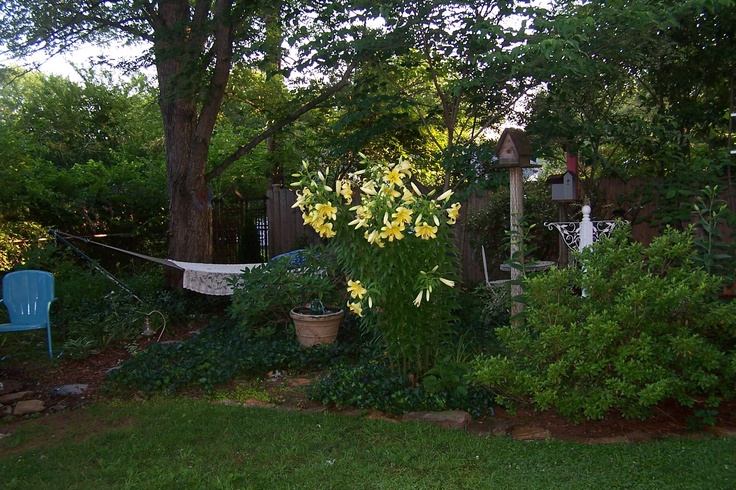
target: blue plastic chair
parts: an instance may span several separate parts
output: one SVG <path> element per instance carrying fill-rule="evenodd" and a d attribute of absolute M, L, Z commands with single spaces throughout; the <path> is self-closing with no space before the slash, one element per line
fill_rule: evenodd
<path fill-rule="evenodd" d="M 49 356 L 53 359 L 50 316 L 50 306 L 55 299 L 54 288 L 54 276 L 49 272 L 34 270 L 24 270 L 6 274 L 2 280 L 3 289 L 1 302 L 7 309 L 11 323 L 0 324 L 0 332 L 9 332 L 26 331 L 46 328 L 47 334 Z"/>

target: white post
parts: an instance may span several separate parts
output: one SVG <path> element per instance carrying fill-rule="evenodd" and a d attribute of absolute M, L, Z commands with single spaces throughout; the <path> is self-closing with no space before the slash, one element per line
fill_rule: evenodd
<path fill-rule="evenodd" d="M 591 207 L 587 204 L 582 207 L 583 218 L 580 225 L 579 234 L 579 251 L 583 251 L 585 247 L 589 246 L 593 244 L 593 224 L 590 219 Z M 583 287 L 582 294 L 583 297 L 588 296 L 586 291 Z"/>
<path fill-rule="evenodd" d="M 591 208 L 589 205 L 583 205 L 582 210 L 583 216 L 579 231 L 579 251 L 581 251 L 586 247 L 593 244 L 593 224 L 590 218 Z"/>

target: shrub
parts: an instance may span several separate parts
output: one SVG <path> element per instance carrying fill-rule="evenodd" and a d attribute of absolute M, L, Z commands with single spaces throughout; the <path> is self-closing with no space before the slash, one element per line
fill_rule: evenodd
<path fill-rule="evenodd" d="M 323 247 L 311 247 L 299 252 L 297 257 L 289 256 L 274 259 L 264 266 L 244 271 L 235 285 L 228 313 L 242 329 L 257 329 L 272 326 L 284 329 L 291 323 L 289 313 L 292 308 L 308 304 L 313 300 L 317 299 L 328 305 L 343 305 L 345 296 L 342 278 L 338 274 L 328 250 Z"/>
<path fill-rule="evenodd" d="M 55 290 L 58 301 L 52 305 L 52 333 L 56 350 L 60 350 L 61 355 L 82 358 L 116 343 L 137 338 L 143 329 L 143 321 L 147 313 L 156 310 L 160 311 L 170 325 L 185 318 L 188 305 L 190 308 L 194 293 L 165 289 L 163 274 L 159 267 L 130 269 L 121 268 L 115 272 L 117 278 L 136 294 L 140 301 L 99 272 L 93 269 L 66 249 L 58 248 L 51 242 L 41 247 L 33 247 L 24 253 L 22 266 L 17 264 L 15 268 L 47 270 L 55 275 Z M 152 320 L 159 323 L 159 316 L 153 316 Z M 162 322 L 153 326 L 161 328 Z"/>
<path fill-rule="evenodd" d="M 284 369 L 298 371 L 309 369 L 321 369 L 333 363 L 338 363 L 347 358 L 357 345 L 350 341 L 314 346 L 308 349 L 302 348 L 296 340 L 272 329 L 263 329 L 257 332 L 236 328 L 231 320 L 220 319 L 212 322 L 195 337 L 186 341 L 175 343 L 155 343 L 122 364 L 120 368 L 109 373 L 107 388 L 125 387 L 136 390 L 173 392 L 190 387 L 197 387 L 210 391 L 239 375 L 250 374 L 263 375 L 271 370 Z"/>
<path fill-rule="evenodd" d="M 437 366 L 424 377 L 423 384 L 416 384 L 409 378 L 391 369 L 388 362 L 383 359 L 365 358 L 356 364 L 344 364 L 333 368 L 307 390 L 311 399 L 337 408 L 348 407 L 377 410 L 397 414 L 420 410 L 444 410 L 455 409 L 468 411 L 476 418 L 492 411 L 493 397 L 489 390 L 479 387 L 469 387 L 465 377 L 467 367 L 461 364 Z"/>
<path fill-rule="evenodd" d="M 506 354 L 476 359 L 473 379 L 497 392 L 502 403 L 529 400 L 542 409 L 553 408 L 570 419 L 600 419 L 611 410 L 619 410 L 625 417 L 646 417 L 654 405 L 671 399 L 684 406 L 703 405 L 716 408 L 722 398 L 733 397 L 736 378 L 736 303 L 719 301 L 716 293 L 721 280 L 694 266 L 692 234 L 668 229 L 647 248 L 628 240 L 629 227 L 619 227 L 610 239 L 602 239 L 579 255 L 580 268 L 555 269 L 524 281 L 525 323 L 520 328 L 505 326 L 496 331 Z"/>
<path fill-rule="evenodd" d="M 453 319 L 453 308 L 457 294 L 454 279 L 459 268 L 453 228 L 460 212 L 460 202 L 451 203 L 452 191 L 446 191 L 434 198 L 434 191 L 424 194 L 412 180 L 411 165 L 403 159 L 394 164 L 364 159 L 365 170 L 332 181 L 327 171 L 313 170 L 305 163 L 293 186 L 298 188 L 296 206 L 302 210 L 304 220 L 323 238 L 331 238 L 338 262 L 348 279 L 349 309 L 361 317 L 363 328 L 383 337 L 392 367 L 419 376 L 434 364 L 433 355 L 446 334 L 449 324 Z"/>

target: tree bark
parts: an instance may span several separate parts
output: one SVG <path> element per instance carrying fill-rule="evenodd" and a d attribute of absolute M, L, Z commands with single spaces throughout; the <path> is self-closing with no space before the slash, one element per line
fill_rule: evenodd
<path fill-rule="evenodd" d="M 208 16 L 209 2 L 197 2 L 191 18 L 187 0 L 174 0 L 161 3 L 158 16 L 153 19 L 155 32 L 154 49 L 159 85 L 159 103 L 163 120 L 167 170 L 167 188 L 169 196 L 169 258 L 191 262 L 210 263 L 213 257 L 211 195 L 205 175 L 211 137 L 222 102 L 231 70 L 233 35 L 233 27 L 229 24 L 230 2 L 216 2 L 213 13 L 213 44 L 207 46 L 207 36 L 202 35 Z M 180 280 L 177 274 L 169 274 L 170 285 L 178 285 Z M 211 69 L 203 76 L 202 67 L 210 65 Z M 198 107 L 198 99 L 204 101 Z"/>

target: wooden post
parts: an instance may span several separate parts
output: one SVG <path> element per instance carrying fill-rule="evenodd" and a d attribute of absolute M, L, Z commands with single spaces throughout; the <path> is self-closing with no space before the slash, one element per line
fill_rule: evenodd
<path fill-rule="evenodd" d="M 510 167 L 510 231 L 511 235 L 510 246 L 510 254 L 512 259 L 520 253 L 523 253 L 523 230 L 520 224 L 523 220 L 523 172 L 521 167 Z M 523 304 L 512 299 L 521 295 L 522 291 L 521 285 L 516 283 L 523 275 L 523 269 L 512 266 L 510 270 L 511 288 L 511 296 L 512 300 L 510 313 L 512 318 L 523 311 Z M 523 256 L 520 259 L 523 266 Z M 512 320 L 512 325 L 517 323 Z"/>
<path fill-rule="evenodd" d="M 499 167 L 508 167 L 510 174 L 510 251 L 512 260 L 521 253 L 523 253 L 523 239 L 524 231 L 521 226 L 523 218 L 523 167 L 533 167 L 530 160 L 531 154 L 531 147 L 528 138 L 523 130 L 515 128 L 507 128 L 501 135 L 496 151 Z M 514 317 L 523 311 L 523 303 L 513 300 L 522 294 L 521 284 L 514 284 L 524 275 L 523 256 L 519 258 L 522 268 L 512 266 L 510 270 L 511 286 L 511 304 L 510 311 L 512 318 L 511 324 L 518 327 L 519 321 Z"/>

